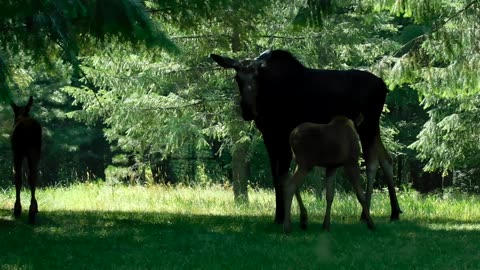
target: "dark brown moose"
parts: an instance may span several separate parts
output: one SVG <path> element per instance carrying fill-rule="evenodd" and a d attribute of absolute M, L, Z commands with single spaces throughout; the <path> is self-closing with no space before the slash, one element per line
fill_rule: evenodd
<path fill-rule="evenodd" d="M 31 201 L 29 211 L 29 223 L 34 225 L 38 211 L 38 207 L 35 195 L 35 191 L 38 179 L 38 168 L 41 154 L 42 134 L 42 128 L 38 121 L 30 117 L 29 113 L 34 99 L 30 96 L 29 100 L 26 106 L 18 106 L 12 102 L 11 105 L 15 114 L 13 131 L 11 137 L 11 144 L 13 153 L 14 171 L 14 181 L 16 189 L 16 199 L 14 207 L 14 216 L 18 218 L 21 214 L 22 208 L 20 200 L 20 194 L 22 183 L 22 165 L 26 160 L 27 168 L 27 176 L 31 192 Z"/>
<path fill-rule="evenodd" d="M 366 201 L 369 207 L 376 173 L 379 164 L 385 175 L 390 198 L 391 210 L 390 220 L 397 220 L 402 212 L 399 206 L 394 185 L 392 161 L 381 140 L 379 123 L 388 90 L 382 79 L 366 71 L 352 70 L 323 70 L 308 68 L 304 66 L 289 52 L 282 50 L 269 50 L 254 59 L 238 60 L 214 54 L 209 56 L 222 67 L 234 69 L 236 73 L 235 77 L 241 96 L 240 104 L 243 119 L 247 121 L 253 120 L 262 134 L 269 157 L 276 196 L 276 203 L 275 222 L 282 224 L 284 219 L 283 179 L 287 177 L 292 157 L 289 144 L 289 136 L 291 131 L 300 124 L 306 122 L 326 124 L 335 116 L 340 115 L 353 119 L 362 113 L 364 121 L 357 129 L 362 145 L 363 155 L 366 163 L 367 183 Z M 362 212 L 362 219 L 366 214 Z"/>
<path fill-rule="evenodd" d="M 334 196 L 334 178 L 337 167 L 344 167 L 345 171 L 353 186 L 363 211 L 368 228 L 373 229 L 374 224 L 371 218 L 364 194 L 360 184 L 360 172 L 359 163 L 360 149 L 359 138 L 354 125 L 353 121 L 343 116 L 337 116 L 330 123 L 326 124 L 304 123 L 295 128 L 290 135 L 290 142 L 293 158 L 296 163 L 295 171 L 291 178 L 284 183 L 285 201 L 285 210 L 284 231 L 288 234 L 291 230 L 291 208 L 294 192 L 300 207 L 302 229 L 306 226 L 306 211 L 298 192 L 299 187 L 303 182 L 305 177 L 314 166 L 326 167 L 326 198 L 327 202 L 325 215 L 323 225 L 324 230 L 330 230 L 330 217 L 331 207 Z M 361 114 L 356 121 L 357 127 L 361 122 Z"/>

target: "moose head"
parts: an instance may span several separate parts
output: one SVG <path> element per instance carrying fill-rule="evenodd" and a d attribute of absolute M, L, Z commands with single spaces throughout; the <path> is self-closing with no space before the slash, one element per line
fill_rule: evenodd
<path fill-rule="evenodd" d="M 11 106 L 13 110 L 14 112 L 15 125 L 21 117 L 29 117 L 29 113 L 32 105 L 33 105 L 33 98 L 34 97 L 30 96 L 28 102 L 25 106 L 18 106 L 14 103 L 12 101 Z"/>
<path fill-rule="evenodd" d="M 235 77 L 241 97 L 240 105 L 241 107 L 243 119 L 247 121 L 255 119 L 258 115 L 257 105 L 258 87 L 258 78 L 261 74 L 261 69 L 265 67 L 267 60 L 270 58 L 272 51 L 268 49 L 255 59 L 248 59 L 240 60 L 229 58 L 229 57 L 212 54 L 210 56 L 217 64 L 226 69 L 234 69 L 236 73 Z"/>

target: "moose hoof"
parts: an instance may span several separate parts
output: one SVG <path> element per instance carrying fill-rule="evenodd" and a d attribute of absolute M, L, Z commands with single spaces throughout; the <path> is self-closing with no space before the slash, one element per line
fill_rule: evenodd
<path fill-rule="evenodd" d="M 284 223 L 284 218 L 282 217 L 276 216 L 274 219 L 274 224 L 278 224 L 280 225 Z"/>

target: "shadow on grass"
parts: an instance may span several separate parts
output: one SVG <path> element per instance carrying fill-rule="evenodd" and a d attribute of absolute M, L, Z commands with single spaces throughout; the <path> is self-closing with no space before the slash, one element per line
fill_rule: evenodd
<path fill-rule="evenodd" d="M 290 269 L 317 269 L 322 266 L 343 269 L 405 269 L 438 267 L 444 269 L 462 268 L 473 269 L 480 264 L 480 222 L 462 222 L 449 219 L 407 220 L 391 223 L 386 217 L 374 218 L 377 224 L 377 231 L 371 232 L 354 217 L 332 217 L 332 231 L 328 233 L 321 231 L 321 220 L 315 218 L 307 231 L 301 231 L 296 221 L 293 234 L 287 236 L 282 233 L 282 227 L 271 222 L 272 216 L 222 216 L 148 212 L 83 212 L 65 211 L 39 212 L 37 226 L 28 225 L 25 211 L 19 220 L 12 219 L 10 210 L 0 209 L 0 268 L 49 268 L 97 269 L 102 268 L 129 269 Z"/>

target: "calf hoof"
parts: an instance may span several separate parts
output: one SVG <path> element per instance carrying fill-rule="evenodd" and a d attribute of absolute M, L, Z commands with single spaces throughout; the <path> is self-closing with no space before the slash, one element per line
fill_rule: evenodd
<path fill-rule="evenodd" d="M 32 212 L 29 212 L 28 223 L 32 225 L 35 225 L 36 221 L 36 213 Z"/>
<path fill-rule="evenodd" d="M 376 228 L 376 227 L 373 222 L 367 222 L 367 226 L 369 230 L 375 230 Z"/>
<path fill-rule="evenodd" d="M 359 220 L 361 221 L 359 222 L 367 223 L 368 220 L 364 212 L 362 210 L 362 213 Z"/>
<path fill-rule="evenodd" d="M 21 204 L 19 203 L 15 203 L 14 209 L 13 213 L 16 218 L 20 217 L 22 210 Z"/>
<path fill-rule="evenodd" d="M 31 203 L 29 210 L 29 223 L 33 225 L 34 223 L 35 225 L 35 219 L 38 212 L 38 207 L 36 201 L 35 201 Z"/>
<path fill-rule="evenodd" d="M 306 229 L 307 231 L 308 225 L 306 221 L 305 222 L 301 222 L 300 224 L 300 228 L 305 231 Z"/>
<path fill-rule="evenodd" d="M 305 215 L 301 215 L 300 218 L 300 227 L 302 230 L 306 230 L 308 226 L 308 218 L 306 214 Z"/>
<path fill-rule="evenodd" d="M 400 214 L 403 213 L 400 209 L 394 212 L 392 211 L 390 219 L 390 221 L 398 221 L 400 218 Z"/>

